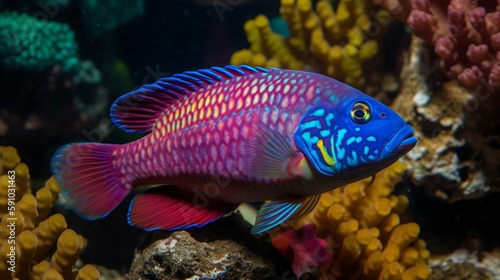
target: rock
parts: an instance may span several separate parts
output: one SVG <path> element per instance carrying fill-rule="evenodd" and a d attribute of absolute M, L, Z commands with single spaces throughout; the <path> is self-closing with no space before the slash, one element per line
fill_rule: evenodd
<path fill-rule="evenodd" d="M 289 266 L 279 253 L 272 246 L 267 235 L 261 236 L 250 235 L 250 229 L 248 225 L 242 226 L 243 222 L 239 214 L 235 213 L 203 228 L 173 232 L 166 238 L 155 241 L 145 249 L 137 249 L 129 272 L 124 279 L 131 280 L 146 279 L 150 280 L 171 279 L 282 279 L 282 275 L 293 275 Z M 160 232 L 153 238 L 163 237 L 166 233 Z"/>
<path fill-rule="evenodd" d="M 432 270 L 431 280 L 448 279 L 460 280 L 475 279 L 481 280 L 494 279 L 500 279 L 498 272 L 500 268 L 500 253 L 498 249 L 491 252 L 473 252 L 464 248 L 455 251 L 447 256 L 433 257 L 430 263 Z"/>
<path fill-rule="evenodd" d="M 415 134 L 419 141 L 416 147 L 402 159 L 408 163 L 408 167 L 414 182 L 425 189 L 429 195 L 451 202 L 464 199 L 478 198 L 489 192 L 500 190 L 500 149 L 498 132 L 500 124 L 497 120 L 500 118 L 498 107 L 500 96 L 499 92 L 490 92 L 488 88 L 479 88 L 475 91 L 467 90 L 455 81 L 441 82 L 442 77 L 433 77 L 434 73 L 427 57 L 428 49 L 420 39 L 413 37 L 409 53 L 405 59 L 405 63 L 401 72 L 402 87 L 392 106 L 415 130 Z"/>

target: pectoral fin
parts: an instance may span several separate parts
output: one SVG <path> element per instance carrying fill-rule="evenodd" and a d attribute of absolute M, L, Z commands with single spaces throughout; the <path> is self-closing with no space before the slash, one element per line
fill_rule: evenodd
<path fill-rule="evenodd" d="M 275 227 L 288 220 L 297 219 L 309 213 L 316 205 L 319 200 L 320 195 L 315 195 L 315 196 L 304 198 L 294 198 L 271 201 L 264 204 L 258 212 L 255 225 L 252 229 L 252 234 L 258 234 Z"/>
<path fill-rule="evenodd" d="M 292 147 L 289 140 L 279 132 L 268 127 L 261 123 L 257 123 L 250 129 L 249 144 L 248 172 L 251 177 L 260 178 L 280 178 L 282 179 L 291 177 L 287 170 L 287 165 L 292 159 L 296 157 L 297 153 Z"/>

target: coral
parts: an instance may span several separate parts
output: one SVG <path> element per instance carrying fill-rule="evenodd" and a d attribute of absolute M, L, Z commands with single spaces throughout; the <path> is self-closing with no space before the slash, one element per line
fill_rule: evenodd
<path fill-rule="evenodd" d="M 403 195 L 396 196 L 391 194 L 395 185 L 401 178 L 406 168 L 401 162 L 396 162 L 391 166 L 375 175 L 373 179 L 369 178 L 323 194 L 315 209 L 305 217 L 287 224 L 285 228 L 291 228 L 297 231 L 310 224 L 316 225 L 317 236 L 329 242 L 334 257 L 328 265 L 318 267 L 314 267 L 314 262 L 302 263 L 303 266 L 313 264 L 309 271 L 315 271 L 321 275 L 321 279 L 429 279 L 430 271 L 426 264 L 430 255 L 423 240 L 418 239 L 420 227 L 415 223 L 400 224 L 400 215 L 406 210 L 408 203 L 408 198 Z M 280 237 L 281 228 L 271 233 L 273 241 Z M 315 253 L 317 258 L 324 258 L 324 255 Z M 294 245 L 300 248 L 301 244 Z"/>
<path fill-rule="evenodd" d="M 497 91 L 500 87 L 500 5 L 497 1 L 479 0 L 449 0 L 445 1 L 435 0 L 373 0 L 391 11 L 393 15 L 409 25 L 415 35 L 423 39 L 434 46 L 434 50 L 439 58 L 439 66 L 449 78 L 460 81 L 460 83 L 468 88 L 487 87 Z"/>
<path fill-rule="evenodd" d="M 295 274 L 300 275 L 312 272 L 310 267 L 320 267 L 329 264 L 332 256 L 330 251 L 328 249 L 328 243 L 324 240 L 316 237 L 316 226 L 313 224 L 308 224 L 296 231 L 291 229 L 276 235 L 272 238 L 272 243 L 275 248 L 279 250 L 292 265 Z"/>
<path fill-rule="evenodd" d="M 498 134 L 500 123 L 496 121 L 500 118 L 500 112 L 496 109 L 500 96 L 486 90 L 480 91 L 469 91 L 456 81 L 448 81 L 443 83 L 428 77 L 440 77 L 431 71 L 428 53 L 428 47 L 422 39 L 413 36 L 409 53 L 403 59 L 403 66 L 400 76 L 402 83 L 402 89 L 394 101 L 392 106 L 415 130 L 415 134 L 419 140 L 418 145 L 403 158 L 408 166 L 413 182 L 424 189 L 430 195 L 449 202 L 480 197 L 489 192 L 499 190 L 500 175 L 500 138 Z M 435 83 L 442 83 L 438 88 Z"/>
<path fill-rule="evenodd" d="M 231 58 L 231 63 L 236 65 L 247 64 L 255 66 L 276 67 L 281 67 L 298 70 L 307 69 L 333 77 L 355 86 L 362 86 L 365 82 L 363 70 L 365 65 L 378 53 L 378 44 L 375 39 L 380 33 L 374 34 L 370 33 L 374 22 L 373 17 L 383 25 L 388 24 L 386 11 L 370 12 L 371 7 L 366 1 L 358 0 L 340 0 L 335 11 L 328 0 L 321 0 L 317 2 L 315 11 L 311 0 L 281 0 L 280 13 L 287 23 L 291 33 L 290 37 L 286 38 L 272 31 L 267 16 L 259 15 L 255 19 L 247 21 L 244 27 L 251 48 L 241 50 L 234 53 Z"/>
<path fill-rule="evenodd" d="M 77 53 L 78 46 L 75 40 L 73 32 L 67 24 L 54 22 L 50 22 L 39 20 L 26 14 L 20 14 L 16 12 L 5 12 L 0 14 L 0 52 L 0 62 L 9 68 L 15 69 L 45 72 L 49 70 L 56 64 L 60 63 L 64 64 L 72 58 L 77 57 Z"/>
<path fill-rule="evenodd" d="M 59 187 L 53 178 L 46 181 L 45 186 L 41 188 L 33 196 L 29 181 L 29 170 L 26 164 L 22 163 L 20 158 L 15 148 L 0 146 L 0 163 L 3 170 L 0 179 L 0 279 L 35 279 L 80 279 L 90 280 L 99 278 L 99 273 L 95 267 L 86 266 L 77 271 L 74 267 L 77 258 L 84 245 L 83 238 L 68 228 L 65 218 L 60 213 L 47 217 L 59 194 Z M 57 249 L 49 261 L 43 259 L 57 241 Z"/>
<path fill-rule="evenodd" d="M 45 21 L 37 19 L 24 13 L 20 14 L 16 12 L 4 12 L 0 14 L 0 63 L 9 69 L 48 73 L 56 64 L 61 64 L 64 71 L 74 73 L 77 78 L 76 82 L 95 84 L 100 81 L 100 75 L 99 71 L 87 63 L 82 63 L 78 58 L 78 45 L 75 39 L 74 33 L 67 24 L 63 23 Z"/>

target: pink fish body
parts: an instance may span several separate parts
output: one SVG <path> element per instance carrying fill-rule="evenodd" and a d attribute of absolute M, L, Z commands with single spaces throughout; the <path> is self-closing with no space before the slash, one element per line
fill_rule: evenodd
<path fill-rule="evenodd" d="M 412 135 L 412 130 L 393 111 L 377 101 L 352 88 L 333 79 L 312 73 L 287 70 L 228 66 L 175 75 L 144 86 L 116 100 L 111 109 L 111 117 L 117 126 L 129 132 L 149 132 L 149 134 L 133 142 L 121 145 L 92 143 L 72 144 L 61 147 L 54 155 L 51 167 L 71 207 L 82 217 L 93 219 L 105 216 L 117 206 L 135 187 L 143 185 L 169 184 L 156 190 L 138 195 L 132 201 L 129 212 L 129 222 L 146 230 L 187 228 L 206 224 L 233 210 L 242 202 L 271 200 L 260 209 L 253 233 L 259 233 L 275 226 L 286 220 L 307 214 L 316 204 L 321 193 L 371 175 L 395 161 L 415 145 L 416 140 Z M 382 135 L 376 134 L 376 129 L 365 129 L 371 134 L 367 136 L 349 136 L 350 132 L 360 132 L 359 126 L 367 128 L 367 123 L 356 123 L 357 117 L 365 118 L 375 110 L 377 115 L 370 116 L 369 122 L 385 122 L 389 129 Z M 368 144 L 359 151 L 346 151 L 351 137 Z M 373 152 L 363 156 L 367 148 Z M 359 113 L 352 110 L 372 110 Z M 367 104 L 367 108 L 361 108 L 359 104 Z M 343 116 L 342 109 L 350 112 Z"/>

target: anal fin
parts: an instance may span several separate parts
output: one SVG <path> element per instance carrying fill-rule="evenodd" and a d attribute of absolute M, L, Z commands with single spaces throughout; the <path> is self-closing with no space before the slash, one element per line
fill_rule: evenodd
<path fill-rule="evenodd" d="M 133 199 L 130 205 L 128 215 L 128 220 L 131 225 L 142 228 L 148 231 L 164 229 L 169 230 L 185 229 L 193 227 L 201 227 L 220 218 L 235 209 L 237 205 L 214 201 L 208 201 L 206 205 L 194 205 L 193 200 L 186 197 L 178 197 L 170 196 L 160 193 L 147 193 L 138 195 Z"/>

